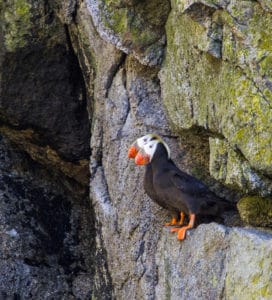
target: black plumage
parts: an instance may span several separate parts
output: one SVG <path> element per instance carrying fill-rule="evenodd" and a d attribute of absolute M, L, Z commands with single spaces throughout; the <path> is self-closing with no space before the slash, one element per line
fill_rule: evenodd
<path fill-rule="evenodd" d="M 169 160 L 167 151 L 163 143 L 158 142 L 154 155 L 150 163 L 146 167 L 146 171 L 144 181 L 144 187 L 146 192 L 155 202 L 174 213 L 178 213 L 182 211 L 186 214 L 193 213 L 203 215 L 218 215 L 224 211 L 233 207 L 231 203 L 217 196 L 209 190 L 207 186 L 199 180 L 188 174 L 180 170 L 170 158 Z"/>
<path fill-rule="evenodd" d="M 177 231 L 179 240 L 184 240 L 187 229 L 192 228 L 195 223 L 195 219 L 196 215 L 205 216 L 218 216 L 224 211 L 235 208 L 233 204 L 219 197 L 209 190 L 207 186 L 199 180 L 188 174 L 180 170 L 170 158 L 170 150 L 164 141 L 156 136 L 144 144 L 141 149 L 137 149 L 137 154 L 135 158 L 136 164 L 147 164 L 144 179 L 144 188 L 148 196 L 155 202 L 172 213 L 173 217 L 172 221 L 166 225 L 183 225 L 185 215 L 189 215 L 189 224 L 178 229 L 174 228 L 170 231 Z M 180 213 L 181 218 L 180 222 L 177 222 L 177 217 Z"/>

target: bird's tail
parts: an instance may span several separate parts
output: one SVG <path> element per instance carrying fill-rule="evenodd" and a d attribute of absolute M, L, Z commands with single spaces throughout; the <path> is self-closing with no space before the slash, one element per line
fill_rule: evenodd
<path fill-rule="evenodd" d="M 205 199 L 202 204 L 200 210 L 201 208 L 201 212 L 199 213 L 202 213 L 206 215 L 213 215 L 217 216 L 224 212 L 233 210 L 237 210 L 236 204 L 234 203 L 219 197 L 214 196 L 216 195 L 210 194 L 212 195 L 206 195 Z"/>

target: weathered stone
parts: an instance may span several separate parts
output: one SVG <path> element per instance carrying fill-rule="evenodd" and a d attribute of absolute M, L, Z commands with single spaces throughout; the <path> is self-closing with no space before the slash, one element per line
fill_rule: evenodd
<path fill-rule="evenodd" d="M 113 44 L 119 49 L 128 54 L 132 54 L 144 64 L 151 65 L 156 65 L 161 63 L 165 43 L 164 26 L 170 9 L 169 2 L 164 0 L 156 1 L 134 1 L 134 2 L 100 0 L 98 1 L 87 1 L 87 6 L 93 21 L 101 37 L 107 41 Z"/>
<path fill-rule="evenodd" d="M 210 167 L 209 169 L 212 176 L 218 180 L 237 190 L 242 190 L 247 193 L 253 193 L 260 194 L 264 196 L 269 196 L 272 192 L 272 184 L 270 179 L 257 172 L 250 165 L 248 161 L 240 154 L 236 151 L 224 140 L 216 138 L 209 138 L 210 152 Z"/>
<path fill-rule="evenodd" d="M 93 128 L 91 143 L 94 148 L 92 161 L 92 177 L 90 194 L 97 218 L 97 230 L 102 234 L 97 237 L 97 244 L 103 244 L 107 252 L 108 262 L 108 268 L 111 278 L 116 298 L 144 298 L 146 291 L 152 299 L 155 291 L 156 279 L 153 275 L 155 271 L 154 258 L 154 248 L 159 232 L 152 233 L 148 231 L 155 218 L 151 213 L 151 209 L 154 205 L 147 200 L 142 191 L 140 194 L 137 187 L 140 180 L 141 170 L 136 171 L 127 159 L 127 146 L 142 132 L 146 132 L 148 126 L 154 126 L 163 133 L 167 133 L 168 128 L 159 103 L 159 88 L 157 76 L 157 71 L 141 65 L 132 57 L 127 57 L 124 65 L 120 66 L 114 77 L 104 101 L 97 101 L 96 106 L 101 114 L 96 120 L 96 124 Z"/>
<path fill-rule="evenodd" d="M 258 1 L 262 6 L 264 9 L 271 12 L 272 10 L 272 5 L 271 1 L 267 0 L 258 0 Z"/>
<path fill-rule="evenodd" d="M 167 23 L 167 37 L 168 43 L 165 62 L 160 76 L 165 107 L 173 127 L 177 131 L 183 129 L 191 129 L 197 126 L 205 129 L 207 133 L 217 134 L 224 137 L 234 152 L 239 150 L 252 168 L 261 173 L 270 176 L 271 172 L 272 153 L 271 128 L 272 121 L 271 102 L 272 98 L 268 89 L 270 78 L 270 60 L 271 52 L 269 39 L 272 25 L 270 15 L 264 12 L 259 4 L 251 1 L 242 1 L 238 2 L 233 2 L 229 5 L 220 7 L 222 9 L 206 16 L 211 25 L 215 16 L 221 22 L 223 29 L 222 52 L 222 60 L 215 59 L 208 54 L 209 27 L 199 21 L 191 18 L 190 13 L 181 15 L 177 13 L 178 7 L 174 6 Z M 203 4 L 207 1 L 195 1 Z"/>
<path fill-rule="evenodd" d="M 0 11 L 2 23 L 1 32 L 0 36 L 2 36 L 1 39 L 4 43 L 4 45 L 8 51 L 12 52 L 17 50 L 18 48 L 22 48 L 27 45 L 27 40 L 31 34 L 33 24 L 31 20 L 32 16 L 31 10 L 32 6 L 31 1 L 17 0 L 7 1 L 0 1 Z"/>
<path fill-rule="evenodd" d="M 272 296 L 271 270 L 270 265 L 272 260 L 271 249 L 272 243 L 271 234 L 267 234 L 256 231 L 235 228 L 229 229 L 221 225 L 213 223 L 207 225 L 201 225 L 196 229 L 191 232 L 189 237 L 182 243 L 177 243 L 176 237 L 172 236 L 166 231 L 163 237 L 159 242 L 157 248 L 156 264 L 158 265 L 158 276 L 159 280 L 156 289 L 156 299 L 163 299 L 237 299 L 250 298 L 254 295 L 268 299 Z"/>
<path fill-rule="evenodd" d="M 66 299 L 90 298 L 95 289 L 94 276 L 95 237 L 93 212 L 88 201 L 88 181 L 89 175 L 87 159 L 89 155 L 89 119 L 86 107 L 87 98 L 84 81 L 78 61 L 73 51 L 67 30 L 58 19 L 48 1 L 0 1 L 0 120 L 0 229 L 1 233 L 0 266 L 0 299 L 20 298 L 25 299 L 67 298 Z"/>
<path fill-rule="evenodd" d="M 228 299 L 254 298 L 259 299 L 270 299 L 272 295 L 271 270 L 271 265 L 272 255 L 271 251 L 272 243 L 271 234 L 262 233 L 255 230 L 239 229 L 230 230 L 229 239 L 229 250 L 227 251 L 226 264 L 225 293 L 225 298 Z"/>
<path fill-rule="evenodd" d="M 156 261 L 158 268 L 158 275 L 159 281 L 156 290 L 156 295 L 157 299 L 167 299 L 171 298 L 176 299 L 220 299 L 223 295 L 225 272 L 225 263 L 227 244 L 227 232 L 225 227 L 214 224 L 202 225 L 191 232 L 184 243 L 177 243 L 176 237 L 170 234 L 166 229 L 162 240 L 159 241 Z"/>
<path fill-rule="evenodd" d="M 47 145 L 43 145 L 43 141 L 36 132 L 30 129 L 22 130 L 17 130 L 9 128 L 6 126 L 0 126 L 0 132 L 15 144 L 22 152 L 26 152 L 33 160 L 39 163 L 47 168 L 56 172 L 57 170 L 65 176 L 71 178 L 79 183 L 83 186 L 87 186 L 89 181 L 89 161 L 85 159 L 80 160 L 75 163 L 63 160 L 58 153 Z"/>

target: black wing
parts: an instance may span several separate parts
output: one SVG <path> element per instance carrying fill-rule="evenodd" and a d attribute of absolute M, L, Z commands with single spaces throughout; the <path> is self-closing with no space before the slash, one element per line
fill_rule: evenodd
<path fill-rule="evenodd" d="M 194 196 L 200 196 L 210 192 L 207 186 L 199 180 L 190 175 L 183 172 L 177 168 L 170 170 L 170 179 L 174 186 L 180 190 L 184 193 Z"/>

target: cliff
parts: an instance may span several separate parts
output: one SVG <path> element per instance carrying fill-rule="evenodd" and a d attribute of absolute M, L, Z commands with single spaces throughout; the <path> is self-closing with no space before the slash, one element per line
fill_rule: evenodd
<path fill-rule="evenodd" d="M 0 1 L 0 171 L 0 230 L 1 234 L 0 257 L 0 298 L 13 299 L 270 299 L 272 295 L 272 229 L 272 73 L 272 6 L 270 1 L 186 0 L 144 0 L 50 1 L 18 0 Z M 163 136 L 171 148 L 173 158 L 180 168 L 202 180 L 218 195 L 238 204 L 239 214 L 227 215 L 221 223 L 202 224 L 190 231 L 185 241 L 180 242 L 161 225 L 170 217 L 169 213 L 152 202 L 144 193 L 142 183 L 144 170 L 127 159 L 127 149 L 136 138 L 150 132 L 155 132 Z"/>

